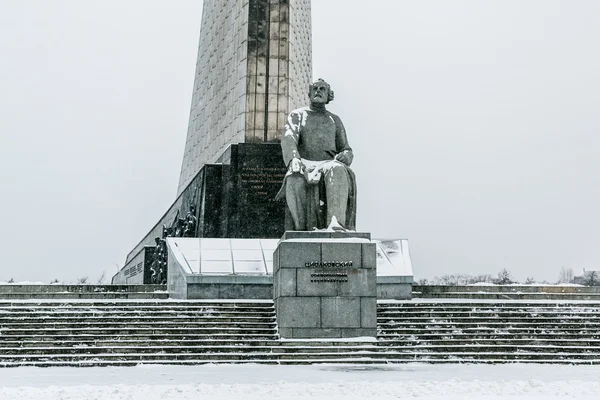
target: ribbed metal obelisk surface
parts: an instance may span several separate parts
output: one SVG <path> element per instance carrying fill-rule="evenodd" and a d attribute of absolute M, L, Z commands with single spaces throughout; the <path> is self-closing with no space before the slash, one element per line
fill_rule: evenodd
<path fill-rule="evenodd" d="M 311 43 L 311 0 L 204 0 L 202 20 L 194 86 L 187 137 L 178 189 L 179 195 L 204 164 L 215 162 L 229 145 L 235 143 L 278 142 L 287 113 L 305 103 L 306 92 L 312 78 Z"/>

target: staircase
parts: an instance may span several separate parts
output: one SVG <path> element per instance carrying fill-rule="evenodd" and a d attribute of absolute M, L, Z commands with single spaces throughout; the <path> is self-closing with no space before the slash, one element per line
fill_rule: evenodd
<path fill-rule="evenodd" d="M 333 363 L 373 364 L 418 362 L 437 363 L 499 363 L 512 362 L 535 363 L 575 363 L 600 364 L 600 303 L 528 302 L 524 301 L 502 302 L 453 302 L 449 300 L 392 302 L 380 302 L 378 306 L 379 340 L 280 340 L 277 333 L 275 313 L 272 301 L 217 300 L 213 301 L 127 300 L 26 300 L 0 301 L 0 366 L 131 366 L 139 364 L 185 364 L 224 363 L 294 364 Z"/>
<path fill-rule="evenodd" d="M 540 363 L 600 364 L 600 303 L 512 301 L 480 301 L 476 302 L 432 300 L 427 302 L 380 302 L 378 306 L 378 322 L 379 346 L 388 348 L 390 352 L 386 353 L 393 362 L 407 359 L 403 356 L 410 354 L 413 361 L 436 363 L 470 362 L 475 363 L 503 363 L 507 362 Z"/>
<path fill-rule="evenodd" d="M 141 363 L 148 364 L 256 363 L 269 364 L 327 362 L 354 362 L 363 358 L 361 353 L 365 347 L 376 347 L 373 341 L 283 341 L 278 338 L 273 301 L 143 301 L 9 302 L 0 302 L 0 366 L 133 366 Z"/>

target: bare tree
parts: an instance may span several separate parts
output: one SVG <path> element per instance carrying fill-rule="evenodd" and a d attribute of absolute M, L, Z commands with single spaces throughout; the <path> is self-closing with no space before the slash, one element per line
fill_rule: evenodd
<path fill-rule="evenodd" d="M 574 275 L 573 270 L 572 268 L 568 268 L 563 266 L 560 271 L 558 283 L 573 283 L 574 279 Z"/>
<path fill-rule="evenodd" d="M 486 283 L 492 283 L 493 279 L 493 277 L 489 274 L 483 274 L 481 275 L 469 276 L 467 283 L 467 284 Z"/>
<path fill-rule="evenodd" d="M 457 286 L 461 283 L 461 279 L 460 274 L 447 274 L 440 277 L 435 277 L 433 280 L 433 284 L 437 285 L 452 286 Z"/>
<path fill-rule="evenodd" d="M 461 273 L 456 274 L 447 274 L 440 277 L 434 277 L 430 283 L 436 285 L 454 286 L 465 285 L 470 285 L 478 283 L 491 283 L 493 279 L 491 275 L 487 274 L 479 275 L 472 275 Z"/>
<path fill-rule="evenodd" d="M 88 277 L 86 276 L 84 277 L 82 277 L 78 278 L 76 283 L 79 284 L 87 284 L 88 282 Z"/>
<path fill-rule="evenodd" d="M 495 284 L 502 285 L 507 285 L 515 282 L 513 280 L 511 273 L 506 269 L 504 267 L 498 274 L 497 278 L 494 281 Z"/>
<path fill-rule="evenodd" d="M 101 274 L 97 280 L 97 284 L 99 285 L 104 284 L 104 281 L 106 277 L 106 272 L 104 269 Z"/>
<path fill-rule="evenodd" d="M 584 277 L 583 284 L 587 286 L 600 286 L 600 277 L 598 271 L 584 271 Z"/>

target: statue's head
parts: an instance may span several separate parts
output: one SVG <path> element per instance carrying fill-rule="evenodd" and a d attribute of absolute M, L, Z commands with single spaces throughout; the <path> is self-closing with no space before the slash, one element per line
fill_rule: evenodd
<path fill-rule="evenodd" d="M 309 86 L 309 98 L 311 103 L 316 104 L 327 104 L 334 99 L 334 93 L 329 84 L 322 79 L 318 80 Z"/>

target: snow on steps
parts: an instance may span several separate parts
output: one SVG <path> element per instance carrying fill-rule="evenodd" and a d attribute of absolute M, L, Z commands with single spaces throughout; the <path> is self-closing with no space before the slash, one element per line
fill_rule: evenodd
<path fill-rule="evenodd" d="M 419 298 L 442 299 L 486 299 L 507 300 L 511 299 L 520 300 L 572 300 L 576 301 L 587 300 L 591 300 L 600 301 L 600 287 L 592 287 L 577 285 L 561 284 L 563 285 L 521 285 L 517 284 L 505 285 L 483 284 L 477 284 L 473 285 L 454 286 L 442 285 L 413 285 L 412 297 L 416 299 Z"/>
<path fill-rule="evenodd" d="M 102 285 L 78 284 L 69 285 L 61 284 L 50 284 L 52 285 L 28 283 L 26 284 L 0 284 L 0 299 L 54 299 L 58 301 L 66 299 L 166 299 L 170 297 L 166 289 L 166 285 Z"/>
<path fill-rule="evenodd" d="M 585 302 L 481 301 L 439 300 L 417 301 L 407 302 L 380 302 L 378 312 L 379 345 L 395 350 L 402 348 L 417 354 L 420 361 L 428 362 L 443 359 L 459 362 L 549 362 L 574 363 L 587 362 L 596 365 L 600 359 L 600 303 Z"/>
<path fill-rule="evenodd" d="M 277 364 L 345 363 L 368 364 L 422 362 L 437 363 L 504 363 L 508 362 L 541 363 L 600 364 L 600 303 L 587 302 L 493 301 L 424 300 L 400 302 L 380 302 L 378 306 L 379 339 L 375 341 L 364 338 L 356 340 L 280 340 L 277 334 L 275 313 L 272 301 L 235 301 L 117 300 L 28 301 L 0 301 L 0 366 L 86 366 L 156 364 L 246 363 Z"/>

